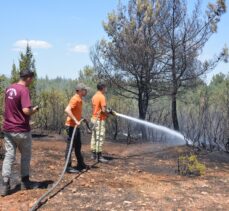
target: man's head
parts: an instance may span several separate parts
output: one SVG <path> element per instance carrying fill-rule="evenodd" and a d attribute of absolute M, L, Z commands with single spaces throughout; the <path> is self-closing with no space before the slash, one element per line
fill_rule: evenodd
<path fill-rule="evenodd" d="M 23 69 L 25 70 L 20 71 L 20 80 L 24 81 L 27 87 L 28 86 L 32 83 L 32 82 L 35 75 L 34 72 L 28 69 Z"/>
<path fill-rule="evenodd" d="M 76 92 L 81 96 L 83 96 L 83 97 L 87 95 L 87 92 L 88 88 L 82 83 L 78 83 L 80 84 L 77 84 L 76 88 Z"/>
<path fill-rule="evenodd" d="M 105 93 L 106 89 L 106 84 L 103 82 L 99 82 L 97 85 L 97 90 L 103 92 L 101 93 Z"/>

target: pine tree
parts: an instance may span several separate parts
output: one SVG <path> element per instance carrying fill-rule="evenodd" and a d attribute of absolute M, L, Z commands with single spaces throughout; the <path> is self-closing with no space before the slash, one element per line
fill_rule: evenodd
<path fill-rule="evenodd" d="M 16 67 L 15 63 L 13 63 L 11 72 L 11 76 L 10 81 L 11 83 L 15 83 L 18 82 L 19 78 L 19 72 Z"/>
<path fill-rule="evenodd" d="M 20 55 L 19 64 L 19 70 L 21 71 L 27 69 L 28 69 L 34 72 L 34 78 L 33 82 L 30 86 L 29 88 L 30 88 L 31 97 L 34 103 L 35 103 L 36 97 L 36 93 L 37 77 L 35 65 L 35 59 L 34 59 L 32 51 L 28 43 L 26 49 L 25 54 L 21 53 Z"/>

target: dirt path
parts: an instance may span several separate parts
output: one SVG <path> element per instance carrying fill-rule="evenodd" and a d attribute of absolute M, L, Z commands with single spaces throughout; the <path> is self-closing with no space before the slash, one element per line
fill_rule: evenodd
<path fill-rule="evenodd" d="M 89 210 L 160 210 L 229 210 L 229 155 L 222 153 L 203 153 L 199 155 L 201 161 L 205 163 L 207 167 L 206 175 L 201 177 L 186 177 L 180 176 L 175 173 L 178 155 L 187 151 L 187 147 L 168 147 L 157 144 L 145 144 L 129 145 L 114 143 L 106 143 L 105 150 L 113 159 L 107 164 L 96 164 L 93 168 L 86 172 L 76 175 L 70 174 L 66 174 L 64 180 L 52 196 L 39 210 L 49 211 Z M 51 180 L 56 181 L 62 169 L 64 161 L 63 157 L 64 153 L 65 143 L 62 141 L 48 140 L 50 141 L 41 140 L 43 141 L 35 141 L 33 145 L 33 158 L 31 163 L 32 169 L 32 179 L 41 181 L 46 180 Z M 33 204 L 47 189 L 38 189 L 40 190 L 18 191 L 13 194 L 0 199 L 0 210 L 5 211 L 11 211 L 28 210 Z M 83 146 L 84 157 L 88 164 L 94 164 L 90 160 L 89 146 L 87 142 Z M 19 156 L 14 167 L 14 186 L 19 182 L 18 171 Z M 0 166 L 2 166 L 2 161 L 0 161 Z"/>

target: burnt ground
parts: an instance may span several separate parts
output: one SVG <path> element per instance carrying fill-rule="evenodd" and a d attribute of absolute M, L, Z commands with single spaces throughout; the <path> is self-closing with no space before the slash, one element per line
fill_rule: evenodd
<path fill-rule="evenodd" d="M 203 152 L 199 153 L 198 157 L 201 162 L 205 163 L 207 170 L 205 176 L 195 177 L 180 176 L 176 173 L 178 156 L 190 151 L 190 148 L 183 146 L 173 147 L 157 144 L 144 143 L 140 144 L 132 144 L 128 145 L 119 143 L 106 142 L 104 148 L 105 154 L 109 155 L 112 159 L 108 164 L 95 164 L 90 160 L 89 137 L 84 137 L 83 152 L 86 163 L 94 166 L 89 170 L 79 174 L 65 174 L 64 179 L 51 196 L 38 210 L 48 211 L 89 210 L 139 210 L 215 210 L 229 210 L 229 154 L 218 152 Z M 32 179 L 38 181 L 56 181 L 62 170 L 64 163 L 64 158 L 65 142 L 57 138 L 47 139 L 44 137 L 41 139 L 35 139 L 33 143 L 33 156 L 31 164 L 31 169 Z M 11 211 L 28 210 L 39 197 L 47 191 L 47 189 L 42 189 L 21 191 L 16 188 L 11 195 L 4 197 L 0 197 L 0 210 L 5 211 Z M 17 153 L 17 158 L 13 167 L 13 179 L 12 186 L 15 187 L 19 181 L 19 168 L 20 160 L 19 153 Z M 0 161 L 0 166 L 2 166 L 2 161 Z"/>

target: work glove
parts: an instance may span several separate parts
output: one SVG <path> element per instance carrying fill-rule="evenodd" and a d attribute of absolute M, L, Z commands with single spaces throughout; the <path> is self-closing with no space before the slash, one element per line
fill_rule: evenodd
<path fill-rule="evenodd" d="M 108 107 L 106 110 L 107 113 L 113 115 L 115 115 L 115 112 L 111 109 L 113 108 Z"/>

